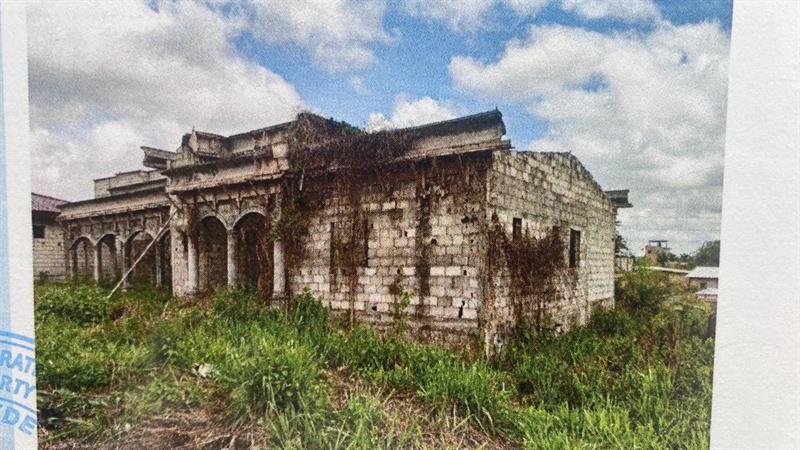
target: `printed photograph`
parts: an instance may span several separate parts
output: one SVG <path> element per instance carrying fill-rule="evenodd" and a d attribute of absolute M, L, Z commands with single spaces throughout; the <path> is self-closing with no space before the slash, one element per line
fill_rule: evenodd
<path fill-rule="evenodd" d="M 426 449 L 709 448 L 732 0 L 519 0 L 77 1 L 31 1 L 27 7 L 36 364 L 38 439 L 41 448 L 176 449 Z"/>

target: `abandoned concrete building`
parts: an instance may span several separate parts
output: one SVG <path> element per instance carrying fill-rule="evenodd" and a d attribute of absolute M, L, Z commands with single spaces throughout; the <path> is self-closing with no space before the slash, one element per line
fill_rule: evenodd
<path fill-rule="evenodd" d="M 35 193 L 31 193 L 32 223 L 32 233 L 33 239 L 32 244 L 33 274 L 36 281 L 63 281 L 65 277 L 65 267 L 63 263 L 64 247 L 64 237 L 62 227 L 57 223 L 56 219 L 59 213 L 59 207 L 67 202 L 63 200 Z"/>
<path fill-rule="evenodd" d="M 62 205 L 60 219 L 64 232 L 67 273 L 113 283 L 130 271 L 124 283 L 148 282 L 170 287 L 176 296 L 194 296 L 222 286 L 254 285 L 267 301 L 285 305 L 292 296 L 307 289 L 333 311 L 349 314 L 351 319 L 389 326 L 401 314 L 411 330 L 436 340 L 472 336 L 487 344 L 498 343 L 521 325 L 564 327 L 585 321 L 594 307 L 614 304 L 614 236 L 617 207 L 629 207 L 626 190 L 607 195 L 572 154 L 515 151 L 507 139 L 501 113 L 497 110 L 417 127 L 366 134 L 346 124 L 303 112 L 290 122 L 229 136 L 196 131 L 184 135 L 176 152 L 143 147 L 145 169 L 94 180 L 95 198 Z M 403 312 L 394 307 L 405 292 L 413 295 Z"/>

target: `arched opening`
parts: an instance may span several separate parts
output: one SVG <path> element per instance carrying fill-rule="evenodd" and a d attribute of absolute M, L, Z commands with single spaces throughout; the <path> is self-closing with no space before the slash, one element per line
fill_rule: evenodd
<path fill-rule="evenodd" d="M 209 216 L 200 221 L 196 228 L 196 235 L 198 251 L 198 274 L 199 290 L 208 291 L 227 284 L 227 235 L 225 226 L 217 217 Z"/>
<path fill-rule="evenodd" d="M 100 252 L 100 272 L 101 282 L 106 282 L 118 279 L 120 275 L 120 267 L 117 260 L 117 250 L 116 237 L 112 234 L 108 234 L 103 236 L 98 243 L 98 248 Z"/>
<path fill-rule="evenodd" d="M 158 253 L 158 259 L 161 277 L 161 286 L 171 289 L 172 285 L 171 245 L 171 236 L 169 231 L 166 231 L 159 240 L 156 250 Z"/>
<path fill-rule="evenodd" d="M 91 280 L 93 276 L 94 264 L 94 250 L 91 241 L 85 237 L 79 237 L 73 244 L 70 249 L 70 254 L 71 274 L 73 279 L 80 280 Z"/>
<path fill-rule="evenodd" d="M 273 279 L 272 242 L 268 237 L 269 223 L 261 213 L 252 212 L 245 215 L 237 222 L 234 228 L 237 242 L 237 250 L 238 284 L 256 287 L 261 293 L 271 294 Z"/>
<path fill-rule="evenodd" d="M 133 269 L 128 278 L 129 281 L 134 284 L 142 284 L 144 283 L 155 284 L 156 278 L 156 260 L 155 251 L 151 248 Z M 126 267 L 132 267 L 139 257 L 146 250 L 153 238 L 146 232 L 142 231 L 138 231 L 129 238 L 126 244 L 126 256 L 127 262 Z"/>

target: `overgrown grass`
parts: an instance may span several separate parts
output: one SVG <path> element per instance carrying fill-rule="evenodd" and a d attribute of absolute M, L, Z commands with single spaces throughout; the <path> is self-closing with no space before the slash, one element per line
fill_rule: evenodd
<path fill-rule="evenodd" d="M 364 325 L 350 330 L 308 293 L 294 298 L 292 312 L 267 309 L 256 291 L 220 290 L 207 302 L 186 305 L 152 289 L 138 288 L 107 301 L 105 289 L 85 285 L 39 286 L 36 291 L 39 392 L 44 444 L 69 442 L 89 446 L 124 438 L 128 426 L 171 411 L 200 409 L 209 413 L 216 425 L 227 429 L 258 428 L 264 445 L 285 448 L 381 448 L 459 446 L 489 439 L 496 445 L 535 448 L 706 448 L 708 443 L 713 345 L 707 327 L 709 311 L 701 304 L 662 287 L 663 280 L 636 272 L 621 279 L 622 306 L 613 311 L 597 311 L 589 323 L 562 335 L 529 335 L 490 361 L 461 355 L 445 348 L 408 341 L 395 334 L 383 335 Z M 443 428 L 432 438 L 430 429 Z"/>

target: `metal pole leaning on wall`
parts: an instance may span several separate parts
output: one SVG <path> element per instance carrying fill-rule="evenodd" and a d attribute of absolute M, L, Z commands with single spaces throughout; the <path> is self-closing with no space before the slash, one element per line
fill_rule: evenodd
<path fill-rule="evenodd" d="M 156 235 L 138 257 L 128 270 L 123 274 L 121 278 L 112 290 L 106 298 L 110 299 L 120 287 L 153 245 L 159 241 L 163 233 L 175 215 L 178 211 L 177 207 L 159 230 Z"/>

